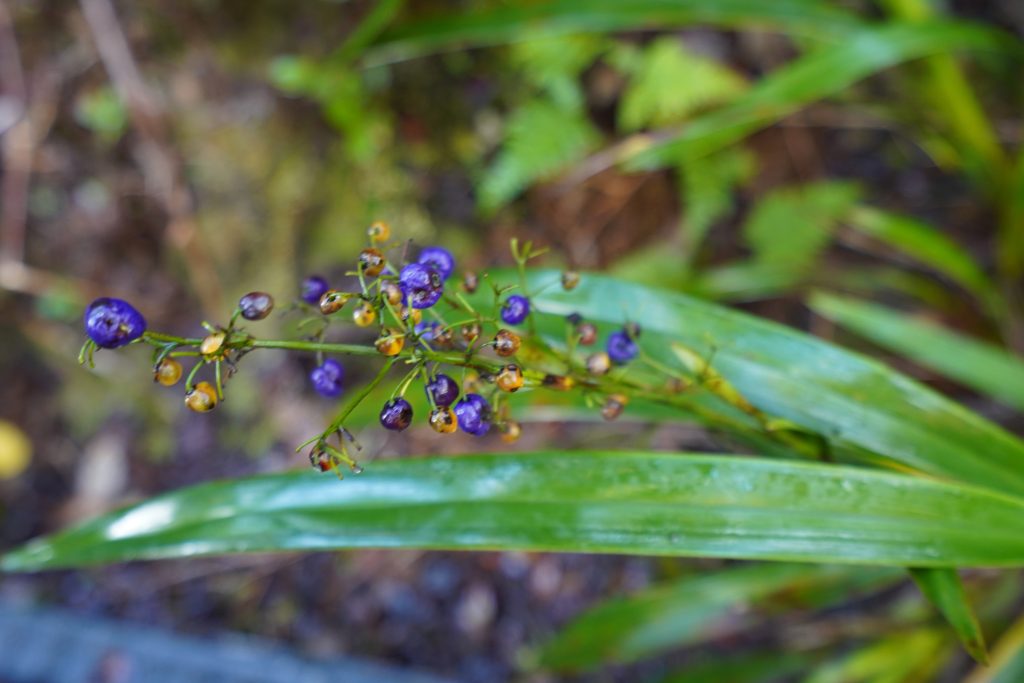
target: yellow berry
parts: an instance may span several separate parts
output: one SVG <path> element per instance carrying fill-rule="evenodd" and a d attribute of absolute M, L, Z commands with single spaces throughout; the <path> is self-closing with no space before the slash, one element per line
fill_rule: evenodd
<path fill-rule="evenodd" d="M 393 356 L 397 355 L 402 351 L 405 341 L 405 336 L 401 333 L 391 329 L 382 331 L 381 335 L 375 342 L 376 349 L 384 356 Z"/>
<path fill-rule="evenodd" d="M 586 363 L 588 372 L 594 375 L 604 375 L 611 369 L 611 360 L 609 356 L 606 352 L 598 352 L 588 357 Z"/>
<path fill-rule="evenodd" d="M 371 224 L 367 232 L 372 242 L 378 243 L 387 241 L 391 235 L 391 230 L 389 224 L 383 221 L 378 220 Z"/>
<path fill-rule="evenodd" d="M 163 358 L 154 370 L 154 380 L 165 386 L 172 386 L 178 382 L 182 375 L 182 367 L 179 362 L 171 358 Z"/>
<path fill-rule="evenodd" d="M 376 319 L 376 311 L 369 303 L 364 302 L 353 311 L 353 319 L 356 325 L 363 327 L 367 327 L 374 323 Z"/>
<path fill-rule="evenodd" d="M 401 289 L 397 283 L 391 280 L 382 280 L 380 286 L 380 290 L 386 301 L 392 305 L 396 306 L 402 303 L 404 297 Z"/>
<path fill-rule="evenodd" d="M 213 356 L 222 351 L 226 337 L 225 332 L 215 332 L 205 337 L 202 341 L 199 349 L 201 354 L 205 356 Z"/>
<path fill-rule="evenodd" d="M 522 431 L 521 425 L 517 422 L 512 420 L 509 420 L 499 425 L 500 435 L 501 440 L 507 443 L 514 443 L 520 438 Z"/>
<path fill-rule="evenodd" d="M 211 410 L 216 406 L 218 401 L 216 391 L 212 385 L 207 381 L 200 382 L 187 392 L 185 398 L 185 405 L 195 412 L 207 412 Z"/>
<path fill-rule="evenodd" d="M 430 426 L 437 432 L 442 434 L 453 433 L 457 428 L 457 419 L 452 409 L 445 407 L 439 407 L 431 412 L 429 419 Z"/>
<path fill-rule="evenodd" d="M 523 375 L 518 365 L 510 364 L 503 367 L 496 378 L 496 384 L 501 390 L 509 392 L 515 392 L 523 386 Z"/>

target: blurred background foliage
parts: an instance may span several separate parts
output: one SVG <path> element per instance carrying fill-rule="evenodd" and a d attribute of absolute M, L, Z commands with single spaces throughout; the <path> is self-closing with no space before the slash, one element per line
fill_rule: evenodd
<path fill-rule="evenodd" d="M 553 246 L 550 264 L 592 269 L 734 305 L 879 356 L 1019 433 L 1024 396 L 1024 155 L 1021 151 L 1024 10 L 1016 0 L 691 1 L 375 2 L 8 0 L 0 5 L 0 131 L 3 135 L 0 228 L 0 543 L 6 548 L 49 529 L 142 496 L 206 479 L 295 466 L 290 447 L 316 432 L 331 409 L 303 386 L 311 358 L 253 357 L 217 416 L 186 415 L 177 396 L 154 391 L 132 354 L 100 354 L 93 374 L 75 366 L 80 311 L 100 292 L 137 301 L 155 328 L 194 333 L 200 319 L 222 320 L 239 293 L 262 288 L 286 301 L 303 275 L 318 271 L 339 282 L 371 221 L 380 218 L 417 244 L 445 243 L 467 268 L 505 265 L 511 235 Z M 468 680 L 560 680 L 582 670 L 579 680 L 804 680 L 818 681 L 961 680 L 972 664 L 900 573 L 695 561 L 490 554 L 370 553 L 138 566 L 0 580 L 0 595 L 25 596 L 196 631 L 236 628 L 287 639 L 313 652 L 356 651 L 411 663 Z M 663 449 L 728 450 L 733 443 L 689 424 L 564 425 L 547 421 L 558 406 L 539 406 L 523 447 L 621 442 Z M 985 633 L 995 637 L 992 668 L 971 673 L 971 681 L 1017 681 L 1024 628 L 1012 623 L 1024 596 L 1019 574 L 975 572 L 966 577 Z M 376 457 L 460 449 L 419 434 L 388 438 L 368 430 L 365 447 Z M 607 595 L 624 596 L 586 612 L 556 637 L 559 628 Z"/>

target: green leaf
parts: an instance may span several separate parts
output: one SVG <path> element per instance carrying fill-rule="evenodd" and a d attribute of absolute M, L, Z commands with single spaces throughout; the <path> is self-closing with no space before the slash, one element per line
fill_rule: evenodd
<path fill-rule="evenodd" d="M 883 347 L 893 350 L 924 366 L 1013 407 L 1024 410 L 1024 361 L 999 347 L 964 336 L 922 319 L 916 319 L 905 313 L 867 302 L 818 292 L 811 297 L 809 305 L 814 311 Z"/>
<path fill-rule="evenodd" d="M 696 664 L 675 671 L 663 679 L 659 679 L 659 683 L 721 683 L 725 681 L 729 683 L 772 683 L 780 680 L 791 681 L 798 674 L 812 669 L 813 663 L 811 658 L 802 654 L 775 651 L 773 652 L 741 653 L 724 655 L 717 659 Z"/>
<path fill-rule="evenodd" d="M 541 650 L 540 659 L 541 666 L 562 670 L 581 670 L 612 662 L 622 663 L 635 661 L 667 649 L 717 639 L 742 630 L 758 619 L 756 613 L 743 618 L 735 613 L 747 604 L 757 602 L 760 606 L 769 597 L 785 592 L 788 605 L 801 592 L 839 586 L 844 599 L 860 584 L 881 582 L 900 578 L 902 572 L 804 565 L 769 564 L 728 569 L 704 575 L 689 576 L 670 584 L 660 585 L 635 595 L 602 603 L 573 621 Z"/>
<path fill-rule="evenodd" d="M 950 279 L 984 302 L 989 301 L 996 289 L 962 245 L 957 244 L 932 226 L 904 216 L 890 213 L 868 206 L 857 206 L 844 218 L 852 227 L 883 242 Z"/>
<path fill-rule="evenodd" d="M 874 454 L 889 465 L 973 483 L 1024 496 L 1024 444 L 1003 429 L 941 395 L 874 360 L 775 323 L 669 291 L 637 285 L 595 274 L 585 274 L 576 290 L 564 291 L 558 283 L 560 273 L 549 271 L 529 271 L 527 284 L 541 330 L 556 344 L 565 334 L 564 316 L 576 312 L 608 332 L 630 319 L 639 322 L 644 330 L 639 345 L 644 352 L 665 365 L 680 367 L 671 345 L 683 344 L 711 361 L 712 366 L 760 410 L 821 435 L 829 443 L 833 455 L 861 460 L 866 452 Z M 492 281 L 499 284 L 517 281 L 512 271 L 492 272 Z M 633 363 L 630 373 L 644 372 L 643 360 Z"/>
<path fill-rule="evenodd" d="M 1017 619 L 1001 636 L 994 646 L 992 652 L 991 664 L 983 664 L 976 667 L 969 676 L 964 679 L 964 683 L 1018 683 L 1024 679 L 1024 617 Z"/>
<path fill-rule="evenodd" d="M 25 546 L 2 557 L 0 569 L 23 571 L 140 559 L 199 556 L 222 553 L 357 548 L 367 547 L 598 552 L 911 566 L 1024 566 L 1024 501 L 975 487 L 860 468 L 726 456 L 610 452 L 544 453 L 489 455 L 379 461 L 345 482 L 307 471 L 206 484 L 164 495 Z"/>
<path fill-rule="evenodd" d="M 486 209 L 494 209 L 511 199 L 531 183 L 554 174 L 582 158 L 597 142 L 599 135 L 582 112 L 564 109 L 552 103 L 541 101 L 535 101 L 523 105 L 510 116 L 503 146 L 495 163 L 487 170 L 480 187 L 480 203 Z"/>
<path fill-rule="evenodd" d="M 577 0 L 550 0 L 538 2 L 509 4 L 475 12 L 444 12 L 432 17 L 397 26 L 387 32 L 364 59 L 370 65 L 406 60 L 437 52 L 518 42 L 522 40 L 587 33 L 617 32 L 640 29 L 669 29 L 701 24 L 752 29 L 768 29 L 803 35 L 812 38 L 842 39 L 850 29 L 864 24 L 856 15 L 819 0 L 775 0 L 768 4 L 760 0 L 642 0 L 590 0 L 583 4 Z"/>
<path fill-rule="evenodd" d="M 821 47 L 774 71 L 729 105 L 694 119 L 678 132 L 653 138 L 646 144 L 628 145 L 618 159 L 630 169 L 648 169 L 669 166 L 682 158 L 702 156 L 723 148 L 782 119 L 806 105 L 840 93 L 864 78 L 907 61 L 931 55 L 966 50 L 1021 52 L 1020 44 L 1000 31 L 961 22 L 930 22 L 907 24 L 895 23 L 876 28 L 851 30 L 841 42 Z"/>
<path fill-rule="evenodd" d="M 752 176 L 756 167 L 756 160 L 753 154 L 741 147 L 733 147 L 702 158 L 687 160 L 680 164 L 681 188 L 683 195 L 684 212 L 682 233 L 686 250 L 685 261 L 690 264 L 696 257 L 697 252 L 712 224 L 727 214 L 733 205 L 734 188 Z"/>
<path fill-rule="evenodd" d="M 619 128 L 625 131 L 633 131 L 650 126 L 662 126 L 680 122 L 693 113 L 710 106 L 727 103 L 746 88 L 746 82 L 737 73 L 713 60 L 688 51 L 678 37 L 665 37 L 654 41 L 641 52 L 632 71 L 629 83 L 623 95 L 618 112 Z"/>
<path fill-rule="evenodd" d="M 773 267 L 798 279 L 814 264 L 819 253 L 828 243 L 839 219 L 848 211 L 858 197 L 858 190 L 854 184 L 835 182 L 820 182 L 775 190 L 759 201 L 744 226 L 744 236 L 754 252 L 754 257 L 759 264 Z"/>
<path fill-rule="evenodd" d="M 944 662 L 947 641 L 942 631 L 920 628 L 881 639 L 857 651 L 830 665 L 820 667 L 804 680 L 808 683 L 904 683 L 908 681 L 919 681 L 934 680 L 934 676 Z"/>
<path fill-rule="evenodd" d="M 977 661 L 984 664 L 988 663 L 988 655 L 982 631 L 966 595 L 960 577 L 954 569 L 912 568 L 910 574 L 925 597 L 939 610 L 949 623 L 969 654 Z"/>
<path fill-rule="evenodd" d="M 509 59 L 526 80 L 545 92 L 554 104 L 565 110 L 584 111 L 584 96 L 579 79 L 581 73 L 603 52 L 610 47 L 611 41 L 602 37 L 590 35 L 576 35 L 559 38 L 543 38 L 521 42 L 512 46 Z"/>

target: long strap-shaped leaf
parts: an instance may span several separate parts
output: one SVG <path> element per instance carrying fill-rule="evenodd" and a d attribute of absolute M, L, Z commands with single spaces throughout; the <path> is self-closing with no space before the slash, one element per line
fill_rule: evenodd
<path fill-rule="evenodd" d="M 665 167 L 681 157 L 697 157 L 712 153 L 782 119 L 802 107 L 841 92 L 857 82 L 875 73 L 913 59 L 965 49 L 992 51 L 1001 49 L 1020 55 L 1020 45 L 1004 33 L 982 26 L 956 22 L 932 22 L 928 23 L 893 23 L 880 27 L 852 31 L 842 43 L 824 46 L 797 59 L 769 75 L 731 104 L 694 120 L 677 133 L 646 149 L 634 143 L 619 160 L 628 161 L 631 168 Z"/>
<path fill-rule="evenodd" d="M 874 360 L 775 323 L 669 291 L 641 286 L 594 274 L 586 274 L 576 289 L 564 292 L 558 283 L 558 273 L 538 271 L 527 276 L 540 327 L 552 340 L 565 339 L 565 315 L 575 312 L 608 330 L 628 319 L 640 322 L 644 330 L 638 345 L 662 363 L 679 367 L 670 345 L 680 342 L 711 359 L 712 367 L 740 391 L 745 398 L 768 414 L 788 419 L 827 438 L 834 451 L 850 448 L 874 453 L 896 464 L 938 476 L 970 482 L 1017 495 L 1024 495 L 1024 443 L 1001 428 L 924 386 Z M 493 282 L 515 282 L 514 272 L 492 273 Z M 634 361 L 634 368 L 642 368 L 642 362 Z"/>
<path fill-rule="evenodd" d="M 814 38 L 840 38 L 863 23 L 857 16 L 820 0 L 717 0 L 713 3 L 706 0 L 590 0 L 584 4 L 577 0 L 543 0 L 539 2 L 505 4 L 486 10 L 467 13 L 444 12 L 434 17 L 399 25 L 385 33 L 377 45 L 364 56 L 364 62 L 371 65 L 405 60 L 440 51 L 501 44 L 541 37 L 553 37 L 584 32 L 615 32 L 647 28 L 673 28 L 696 24 L 709 24 L 728 27 L 769 28 Z"/>
<path fill-rule="evenodd" d="M 923 566 L 1024 566 L 1024 502 L 978 488 L 871 470 L 730 456 L 589 452 L 567 454 L 551 452 L 512 456 L 492 455 L 375 462 L 364 474 L 344 482 L 306 472 L 208 484 L 169 494 L 29 545 L 2 558 L 0 569 L 26 570 L 147 558 L 178 557 L 234 552 L 372 547 L 578 551 Z"/>

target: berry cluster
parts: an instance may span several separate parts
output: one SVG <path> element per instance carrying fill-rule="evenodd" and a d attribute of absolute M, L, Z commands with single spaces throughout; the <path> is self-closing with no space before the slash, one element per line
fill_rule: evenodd
<path fill-rule="evenodd" d="M 615 367 L 629 363 L 639 355 L 639 327 L 631 323 L 607 336 L 606 348 L 576 362 L 575 347 L 591 347 L 598 342 L 598 327 L 574 313 L 566 319 L 570 347 L 558 350 L 537 333 L 525 275 L 526 262 L 542 253 L 512 241 L 512 251 L 521 275 L 519 285 L 500 286 L 492 282 L 493 306 L 490 314 L 471 305 L 466 295 L 475 293 L 487 276 L 468 272 L 455 284 L 456 261 L 447 249 L 436 245 L 421 249 L 414 260 L 406 260 L 407 245 L 391 243 L 391 230 L 385 222 L 375 222 L 367 232 L 369 244 L 359 254 L 349 275 L 358 280 L 358 287 L 335 288 L 323 277 L 314 274 L 301 281 L 298 299 L 285 313 L 298 311 L 303 317 L 298 326 L 316 331 L 301 340 L 259 340 L 238 323 L 265 319 L 275 307 L 272 296 L 256 291 L 242 296 L 226 327 L 202 323 L 208 333 L 203 338 L 185 338 L 147 330 L 145 318 L 126 301 L 110 298 L 96 299 L 85 314 L 86 341 L 79 360 L 91 363 L 93 352 L 140 342 L 154 346 L 154 380 L 167 387 L 177 384 L 184 374 L 180 358 L 196 359 L 185 381 L 185 404 L 195 412 L 208 412 L 224 400 L 224 387 L 244 355 L 258 348 L 291 349 L 316 353 L 317 365 L 308 375 L 314 391 L 330 400 L 344 395 L 346 371 L 340 362 L 327 354 L 378 355 L 387 359 L 379 373 L 321 434 L 302 445 L 312 444 L 311 462 L 317 469 L 339 473 L 342 464 L 359 471 L 347 448 L 356 442 L 344 424 L 350 412 L 401 362 L 409 368 L 379 412 L 381 427 L 400 432 L 414 424 L 414 407 L 405 396 L 414 380 L 422 383 L 429 408 L 426 423 L 440 435 L 460 431 L 480 437 L 495 429 L 507 443 L 518 439 L 523 429 L 510 415 L 507 397 L 525 387 L 541 387 L 561 392 L 580 387 L 589 395 L 604 396 L 601 412 L 606 419 L 615 419 L 627 404 L 627 396 L 605 377 Z M 335 344 L 324 340 L 331 325 L 344 319 L 347 309 L 356 327 L 377 329 L 376 339 L 368 345 Z M 549 369 L 553 361 L 565 365 L 564 374 L 526 368 L 518 355 L 525 344 L 535 351 L 530 357 L 548 357 L 537 366 Z M 568 291 L 577 287 L 581 277 L 572 271 L 563 274 L 561 285 Z M 213 375 L 204 381 L 195 381 L 205 367 Z M 401 250 L 401 258 L 388 257 Z"/>

